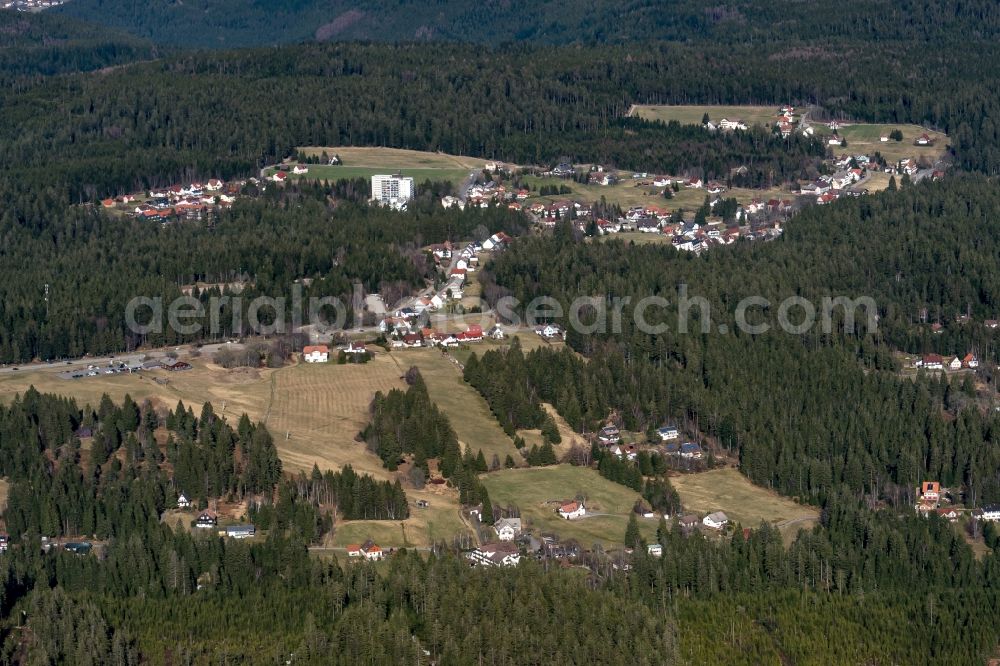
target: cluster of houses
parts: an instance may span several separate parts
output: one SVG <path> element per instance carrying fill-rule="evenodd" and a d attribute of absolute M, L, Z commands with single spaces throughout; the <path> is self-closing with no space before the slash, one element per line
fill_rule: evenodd
<path fill-rule="evenodd" d="M 773 130 L 785 138 L 790 137 L 797 129 L 806 135 L 813 135 L 815 130 L 811 126 L 800 124 L 800 117 L 795 115 L 795 108 L 790 105 L 783 105 L 777 111 L 772 124 Z M 738 130 L 745 131 L 750 127 L 744 119 L 725 117 L 715 122 L 709 120 L 702 125 L 709 131 L 734 131 Z"/>
<path fill-rule="evenodd" d="M 64 3 L 66 0 L 5 0 L 0 6 L 0 8 L 24 12 L 36 12 L 40 10 L 58 6 Z"/>
<path fill-rule="evenodd" d="M 204 182 L 196 181 L 186 184 L 179 184 L 164 188 L 155 188 L 146 193 L 125 194 L 114 198 L 108 198 L 101 201 L 102 208 L 124 211 L 139 219 L 162 222 L 184 219 L 203 219 L 212 211 L 229 207 L 234 203 L 246 181 L 237 181 L 225 182 L 219 179 L 213 178 Z"/>
<path fill-rule="evenodd" d="M 416 330 L 411 330 L 408 325 L 404 328 L 396 328 L 391 344 L 394 349 L 399 349 L 429 347 L 456 347 L 463 344 L 480 342 L 487 338 L 501 340 L 506 336 L 499 324 L 485 332 L 480 324 L 469 324 L 465 331 L 457 332 L 439 332 L 429 327 Z"/>
<path fill-rule="evenodd" d="M 942 487 L 938 481 L 923 481 L 920 486 L 916 488 L 917 500 L 915 508 L 918 514 L 928 516 L 933 513 L 950 522 L 956 522 L 960 516 L 959 510 L 953 506 L 940 506 L 944 495 Z M 987 522 L 1000 522 L 1000 504 L 988 504 L 972 510 L 971 515 L 976 520 Z"/>
<path fill-rule="evenodd" d="M 680 221 L 675 219 L 670 212 L 655 206 L 634 207 L 616 220 L 598 219 L 596 223 L 597 232 L 601 235 L 638 231 L 643 233 L 661 234 L 669 237 L 674 248 L 681 251 L 687 251 L 698 254 L 717 245 L 727 245 L 742 239 L 752 241 L 773 239 L 784 233 L 781 221 L 774 216 L 788 216 L 794 209 L 793 201 L 772 199 L 768 201 L 755 200 L 736 209 L 736 224 L 728 226 L 720 219 L 713 219 L 700 223 L 694 219 Z M 708 204 L 714 208 L 722 199 L 714 199 Z M 577 223 L 578 228 L 585 231 L 585 224 Z"/>
<path fill-rule="evenodd" d="M 218 515 L 215 511 L 208 509 L 199 514 L 195 520 L 194 527 L 200 530 L 217 530 L 217 535 L 235 539 L 245 539 L 253 537 L 256 533 L 254 524 L 236 524 L 225 526 L 219 530 L 218 525 Z M 178 508 L 191 508 L 191 503 L 182 493 L 178 498 L 177 504 Z"/>
<path fill-rule="evenodd" d="M 280 165 L 267 179 L 272 182 L 280 184 L 287 182 L 290 174 L 301 176 L 307 174 L 309 170 L 308 166 L 301 164 L 296 164 L 292 165 Z"/>
<path fill-rule="evenodd" d="M 680 442 L 680 431 L 675 425 L 669 424 L 656 429 L 657 435 L 662 445 L 659 449 L 651 448 L 665 455 L 687 460 L 701 460 L 705 455 L 702 446 L 695 442 Z M 633 444 L 622 443 L 620 429 L 612 423 L 607 423 L 596 435 L 597 442 L 602 445 L 613 455 L 619 459 L 633 461 L 637 459 L 640 448 Z"/>
<path fill-rule="evenodd" d="M 302 352 L 302 360 L 307 363 L 324 363 L 329 362 L 330 352 L 330 348 L 324 344 L 317 344 L 304 346 Z M 365 342 L 353 341 L 337 349 L 350 356 L 355 356 L 369 353 Z"/>
<path fill-rule="evenodd" d="M 975 369 L 979 367 L 979 362 L 976 356 L 970 352 L 961 358 L 954 356 L 947 359 L 938 354 L 926 354 L 917 358 L 912 365 L 916 368 L 933 371 L 938 370 L 946 370 L 955 371 L 963 369 Z"/>

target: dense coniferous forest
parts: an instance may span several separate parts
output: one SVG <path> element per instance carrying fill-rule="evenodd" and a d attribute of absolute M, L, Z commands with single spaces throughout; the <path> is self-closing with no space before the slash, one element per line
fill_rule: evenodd
<path fill-rule="evenodd" d="M 467 3 L 460 0 L 327 2 L 312 0 L 275 8 L 221 0 L 179 4 L 156 0 L 136 6 L 119 0 L 76 0 L 59 8 L 58 12 L 121 28 L 165 44 L 214 48 L 260 45 L 311 40 L 365 40 L 388 41 L 437 40 L 500 43 L 525 40 L 554 44 L 648 40 L 786 42 L 792 39 L 813 40 L 831 38 L 925 40 L 933 37 L 966 35 L 982 37 L 996 34 L 1000 21 L 994 5 L 984 2 L 929 6 L 916 0 L 871 2 L 847 12 L 821 5 L 797 4 L 778 6 L 757 0 L 741 0 L 710 6 L 695 0 L 672 2 L 667 12 L 656 0 L 642 0 L 624 5 L 603 0 L 533 2 L 518 0 L 502 3 Z"/>

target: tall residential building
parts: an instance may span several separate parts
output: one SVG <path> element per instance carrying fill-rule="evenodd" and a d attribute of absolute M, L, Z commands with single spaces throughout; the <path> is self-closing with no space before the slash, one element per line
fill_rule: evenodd
<path fill-rule="evenodd" d="M 383 205 L 387 205 L 397 208 L 405 207 L 406 203 L 414 197 L 414 183 L 412 177 L 404 177 L 400 175 L 373 175 L 372 180 L 372 199 Z"/>

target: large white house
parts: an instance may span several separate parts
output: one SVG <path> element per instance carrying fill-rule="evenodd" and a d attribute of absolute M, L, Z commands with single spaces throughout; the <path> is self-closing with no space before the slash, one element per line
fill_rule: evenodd
<path fill-rule="evenodd" d="M 308 363 L 328 362 L 329 358 L 329 348 L 325 345 L 313 345 L 303 347 L 303 360 Z"/>
<path fill-rule="evenodd" d="M 713 529 L 720 529 L 726 525 L 729 521 L 725 513 L 721 512 L 715 512 L 705 516 L 702 522 L 706 526 Z"/>
<path fill-rule="evenodd" d="M 414 197 L 414 182 L 412 177 L 405 177 L 401 175 L 374 175 L 371 182 L 372 188 L 372 199 L 382 205 L 386 205 L 395 208 L 402 208 Z"/>
<path fill-rule="evenodd" d="M 674 426 L 669 425 L 661 427 L 656 431 L 662 441 L 671 441 L 679 438 L 679 430 Z"/>
<path fill-rule="evenodd" d="M 978 513 L 978 517 L 983 521 L 994 522 L 1000 521 L 1000 505 L 996 504 L 986 505 L 981 508 Z"/>
<path fill-rule="evenodd" d="M 493 528 L 497 535 L 497 538 L 501 541 L 512 541 L 520 534 L 522 527 L 520 518 L 502 518 L 494 524 Z"/>

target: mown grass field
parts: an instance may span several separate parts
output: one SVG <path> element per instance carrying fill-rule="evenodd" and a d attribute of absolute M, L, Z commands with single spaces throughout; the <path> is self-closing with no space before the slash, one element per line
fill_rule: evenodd
<path fill-rule="evenodd" d="M 564 539 L 575 538 L 586 548 L 597 542 L 606 545 L 621 544 L 631 511 L 639 495 L 628 488 L 604 479 L 594 470 L 565 464 L 551 467 L 514 469 L 490 473 L 480 477 L 488 490 L 493 507 L 516 505 L 520 508 L 522 518 L 530 526 L 541 532 L 554 532 Z M 588 513 L 604 514 L 568 521 L 560 518 L 556 512 L 560 502 L 573 500 L 578 493 L 584 495 Z M 640 530 L 647 539 L 654 539 L 658 520 L 639 519 Z"/>
<path fill-rule="evenodd" d="M 949 138 L 943 133 L 926 129 L 917 125 L 903 124 L 899 125 L 887 124 L 857 124 L 844 126 L 838 130 L 838 135 L 847 141 L 847 152 L 870 154 L 878 151 L 890 162 L 897 162 L 904 159 L 925 157 L 933 162 L 941 158 L 946 152 Z M 900 130 L 903 136 L 902 141 L 880 142 L 880 136 L 889 134 L 894 129 Z M 935 141 L 933 146 L 915 146 L 914 141 L 925 132 Z M 822 134 L 829 134 L 830 130 L 818 125 Z M 846 152 L 835 147 L 834 153 Z"/>
<path fill-rule="evenodd" d="M 732 520 L 740 523 L 745 527 L 756 528 L 762 521 L 778 526 L 784 534 L 794 534 L 800 529 L 810 529 L 818 518 L 818 512 L 814 507 L 798 504 L 773 492 L 755 485 L 733 468 L 723 468 L 695 474 L 688 474 L 672 477 L 670 481 L 678 492 L 685 510 L 701 515 L 721 510 Z"/>
<path fill-rule="evenodd" d="M 674 120 L 681 124 L 701 124 L 706 112 L 713 123 L 717 123 L 724 118 L 732 120 L 738 119 L 749 125 L 757 123 L 770 126 L 774 124 L 778 113 L 779 105 L 756 106 L 752 105 L 726 106 L 722 105 L 635 105 L 632 110 L 632 115 L 646 120 L 667 122 Z"/>
<path fill-rule="evenodd" d="M 289 172 L 289 179 L 332 181 L 357 178 L 370 179 L 373 175 L 396 173 L 413 178 L 416 186 L 428 180 L 435 181 L 447 181 L 457 184 L 461 183 L 469 174 L 470 170 L 454 169 L 389 167 L 334 166 L 322 165 L 308 165 L 309 173 L 297 175 Z M 265 175 L 271 175 L 275 169 L 270 169 Z"/>
<path fill-rule="evenodd" d="M 325 152 L 330 156 L 337 155 L 341 157 L 344 167 L 413 168 L 444 169 L 461 169 L 467 171 L 471 169 L 481 169 L 487 161 L 485 159 L 443 153 L 379 147 L 352 147 L 348 146 L 332 147 L 307 146 L 298 149 L 309 156 L 320 156 Z"/>
<path fill-rule="evenodd" d="M 472 171 L 482 169 L 487 161 L 483 159 L 440 153 L 377 147 L 318 147 L 312 146 L 299 148 L 307 155 L 321 156 L 325 151 L 328 156 L 339 155 L 342 161 L 342 165 L 308 165 L 309 173 L 298 176 L 290 173 L 289 178 L 329 180 L 368 178 L 374 175 L 398 172 L 405 176 L 413 177 L 417 184 L 427 180 L 437 181 L 446 180 L 459 185 Z"/>

